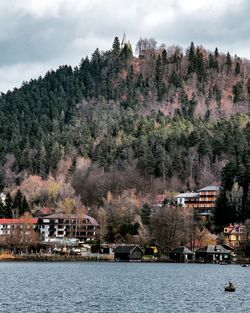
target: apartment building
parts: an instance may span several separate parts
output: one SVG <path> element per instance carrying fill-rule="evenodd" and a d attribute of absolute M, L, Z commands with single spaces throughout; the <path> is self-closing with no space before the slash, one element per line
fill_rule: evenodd
<path fill-rule="evenodd" d="M 0 236 L 2 236 L 18 234 L 23 235 L 21 234 L 28 235 L 32 232 L 32 230 L 36 229 L 38 219 L 36 218 L 17 218 L 11 219 L 7 218 L 4 218 L 0 219 Z"/>
<path fill-rule="evenodd" d="M 218 196 L 219 192 L 219 187 L 217 186 L 207 186 L 201 189 L 200 189 L 196 192 L 190 192 L 182 193 L 178 194 L 175 198 L 176 198 L 177 204 L 184 206 L 188 208 L 192 208 L 198 212 L 200 216 L 208 217 L 212 215 L 213 210 L 215 207 L 216 200 Z"/>
<path fill-rule="evenodd" d="M 93 241 L 96 237 L 96 233 L 98 226 L 97 221 L 93 218 L 87 215 L 80 216 L 73 214 L 53 214 L 39 218 L 38 227 L 42 236 L 44 241 L 48 241 L 51 239 L 76 238 L 84 242 Z"/>

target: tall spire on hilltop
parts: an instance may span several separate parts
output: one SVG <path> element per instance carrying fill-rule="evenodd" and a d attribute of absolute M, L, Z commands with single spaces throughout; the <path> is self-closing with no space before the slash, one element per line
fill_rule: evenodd
<path fill-rule="evenodd" d="M 121 49 L 123 49 L 125 45 L 126 43 L 127 45 L 127 41 L 125 31 L 124 33 L 121 44 Z"/>
<path fill-rule="evenodd" d="M 125 32 L 124 33 L 120 46 L 121 51 L 126 50 L 126 53 L 131 55 L 132 57 L 133 55 L 133 53 L 132 46 L 129 40 L 127 40 Z"/>

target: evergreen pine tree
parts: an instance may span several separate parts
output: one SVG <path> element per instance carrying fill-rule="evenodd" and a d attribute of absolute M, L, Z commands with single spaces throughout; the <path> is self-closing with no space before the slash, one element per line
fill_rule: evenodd
<path fill-rule="evenodd" d="M 227 73 L 231 72 L 232 64 L 231 56 L 229 52 L 228 51 L 226 59 L 226 63 L 225 63 L 227 67 Z"/>
<path fill-rule="evenodd" d="M 239 83 L 235 83 L 237 84 L 233 86 L 233 90 L 232 90 L 234 98 L 233 96 L 233 99 L 234 103 L 241 101 L 244 99 L 244 95 L 243 86 L 241 82 L 237 82 Z"/>
<path fill-rule="evenodd" d="M 5 218 L 5 212 L 4 205 L 1 199 L 0 200 L 0 218 Z"/>
<path fill-rule="evenodd" d="M 236 64 L 235 71 L 235 75 L 239 75 L 241 70 L 240 68 L 240 64 L 238 61 Z"/>
<path fill-rule="evenodd" d="M 208 66 L 209 68 L 213 68 L 217 70 L 218 72 L 218 62 L 216 58 L 210 53 L 209 56 L 209 62 Z"/>
<path fill-rule="evenodd" d="M 24 196 L 22 200 L 21 207 L 20 205 L 19 212 L 19 216 L 21 216 L 26 212 L 30 212 L 30 210 L 29 205 L 25 196 Z"/>
<path fill-rule="evenodd" d="M 160 56 L 159 55 L 156 62 L 155 75 L 155 80 L 157 91 L 158 100 L 161 101 L 164 93 L 164 89 L 163 80 L 163 72 L 162 61 Z"/>
<path fill-rule="evenodd" d="M 204 80 L 205 78 L 205 72 L 203 56 L 201 50 L 197 48 L 196 52 L 195 63 L 195 69 L 199 80 Z"/>
<path fill-rule="evenodd" d="M 6 195 L 5 203 L 4 207 L 5 213 L 5 218 L 12 218 L 13 216 L 12 212 L 13 204 L 13 200 L 10 193 L 8 192 Z"/>
<path fill-rule="evenodd" d="M 247 88 L 248 94 L 250 97 L 250 77 L 247 82 Z"/>
<path fill-rule="evenodd" d="M 214 52 L 215 57 L 216 61 L 219 55 L 218 48 L 216 46 L 215 50 L 215 54 Z"/>
<path fill-rule="evenodd" d="M 20 212 L 21 210 L 22 212 L 22 206 L 23 196 L 20 190 L 19 188 L 14 198 L 13 203 L 12 209 L 15 209 L 19 216 L 21 215 Z"/>
<path fill-rule="evenodd" d="M 162 54 L 162 64 L 165 65 L 167 64 L 167 53 L 165 49 L 163 49 Z"/>
<path fill-rule="evenodd" d="M 192 41 L 189 49 L 188 52 L 188 59 L 189 63 L 188 70 L 188 74 L 190 74 L 194 72 L 195 70 L 195 47 L 193 42 Z"/>
<path fill-rule="evenodd" d="M 132 50 L 131 45 L 130 45 L 126 43 L 121 51 L 120 56 L 123 61 L 125 61 L 131 57 L 133 56 L 133 54 Z"/>
<path fill-rule="evenodd" d="M 118 54 L 120 51 L 120 42 L 118 37 L 116 36 L 114 39 L 113 46 L 112 44 L 112 49 L 115 54 Z"/>

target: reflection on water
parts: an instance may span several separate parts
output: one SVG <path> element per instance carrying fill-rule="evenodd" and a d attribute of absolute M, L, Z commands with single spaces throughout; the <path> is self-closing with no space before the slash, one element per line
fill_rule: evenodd
<path fill-rule="evenodd" d="M 171 313 L 186 312 L 192 312 L 207 313 L 236 311 L 240 313 L 250 313 L 250 268 L 243 268 L 238 265 L 229 265 L 225 266 L 202 264 L 170 264 L 128 263 L 26 263 L 0 263 L 0 285 L 1 303 L 0 312 L 21 313 L 72 313 L 97 313 L 101 312 L 106 313 L 127 312 L 131 313 L 154 312 L 167 312 Z M 228 284 L 229 280 L 235 283 L 237 288 L 235 293 L 224 293 L 224 286 Z"/>

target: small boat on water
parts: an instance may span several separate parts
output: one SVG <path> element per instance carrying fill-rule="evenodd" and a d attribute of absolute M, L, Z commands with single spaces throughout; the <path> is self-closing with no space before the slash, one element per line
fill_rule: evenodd
<path fill-rule="evenodd" d="M 225 287 L 225 291 L 230 292 L 235 292 L 236 291 L 236 287 L 232 284 L 234 283 L 229 282 L 229 285 Z"/>
<path fill-rule="evenodd" d="M 244 267 L 249 267 L 249 264 L 245 264 L 245 263 L 240 266 Z"/>

